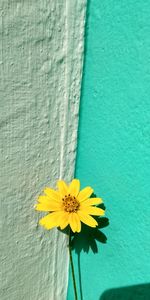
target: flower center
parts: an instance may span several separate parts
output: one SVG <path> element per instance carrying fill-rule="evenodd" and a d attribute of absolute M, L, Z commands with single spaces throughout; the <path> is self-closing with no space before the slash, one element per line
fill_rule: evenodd
<path fill-rule="evenodd" d="M 69 195 L 67 195 L 62 199 L 63 203 L 63 206 L 65 211 L 70 213 L 72 212 L 76 212 L 79 208 L 80 205 L 76 198 L 73 196 L 72 197 L 69 193 Z"/>

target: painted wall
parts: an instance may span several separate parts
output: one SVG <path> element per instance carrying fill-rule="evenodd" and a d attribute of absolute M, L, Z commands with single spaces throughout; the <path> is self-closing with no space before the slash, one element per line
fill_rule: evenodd
<path fill-rule="evenodd" d="M 149 221 L 150 185 L 150 1 L 106 1 L 93 0 L 89 1 L 86 31 L 86 50 L 80 114 L 79 139 L 76 169 L 76 176 L 81 179 L 83 186 L 88 184 L 94 187 L 96 194 L 103 197 L 107 209 L 105 214 L 110 220 L 110 226 L 102 230 L 107 237 L 107 244 L 98 244 L 99 254 L 81 252 L 81 269 L 83 300 L 114 300 L 118 299 L 129 300 L 150 299 L 150 265 L 149 254 L 150 244 Z M 68 300 L 73 299 L 71 277 L 68 295 Z M 76 265 L 76 273 L 78 264 L 76 254 L 74 254 Z"/>
<path fill-rule="evenodd" d="M 74 175 L 74 168 L 76 152 L 76 143 L 81 80 L 83 55 L 83 41 L 86 0 L 74 1 L 33 0 L 19 1 L 0 0 L 0 276 L 0 300 L 66 300 L 68 280 L 68 253 L 66 237 L 57 230 L 47 231 L 37 226 L 39 215 L 33 208 L 38 194 L 42 191 L 44 186 L 49 185 L 55 188 L 55 183 L 58 178 L 63 178 L 70 181 Z"/>

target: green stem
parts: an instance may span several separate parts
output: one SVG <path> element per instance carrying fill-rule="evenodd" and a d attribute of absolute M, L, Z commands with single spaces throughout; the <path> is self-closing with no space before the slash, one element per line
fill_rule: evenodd
<path fill-rule="evenodd" d="M 75 300 L 78 300 L 77 291 L 76 283 L 75 274 L 73 260 L 72 254 L 71 243 L 71 232 L 69 229 L 69 253 L 71 268 L 72 276 L 74 291 Z"/>

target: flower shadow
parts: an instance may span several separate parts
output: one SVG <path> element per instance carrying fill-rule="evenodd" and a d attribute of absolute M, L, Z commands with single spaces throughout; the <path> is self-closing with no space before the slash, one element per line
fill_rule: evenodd
<path fill-rule="evenodd" d="M 105 243 L 107 242 L 107 238 L 105 234 L 101 231 L 101 229 L 108 226 L 109 224 L 109 219 L 105 217 L 98 217 L 94 216 L 98 224 L 99 225 L 95 228 L 90 227 L 85 224 L 82 223 L 81 233 L 72 233 L 71 244 L 72 250 L 76 250 L 74 251 L 78 254 L 80 254 L 82 250 L 83 251 L 87 253 L 90 251 L 88 250 L 92 250 L 93 253 L 98 253 L 98 249 L 97 242 Z M 104 204 L 103 203 L 96 206 L 104 210 L 106 209 Z M 92 193 L 91 198 L 96 198 L 96 194 Z"/>
<path fill-rule="evenodd" d="M 79 254 L 83 251 L 87 253 L 88 253 L 91 249 L 93 253 L 98 253 L 98 249 L 97 242 L 105 243 L 107 242 L 107 238 L 105 234 L 101 231 L 101 229 L 109 225 L 109 221 L 108 218 L 104 217 L 98 218 L 95 217 L 98 223 L 98 226 L 95 228 L 90 227 L 84 224 L 82 224 L 82 228 L 80 233 L 72 233 L 71 246 L 73 251 L 74 249 L 76 253 Z"/>

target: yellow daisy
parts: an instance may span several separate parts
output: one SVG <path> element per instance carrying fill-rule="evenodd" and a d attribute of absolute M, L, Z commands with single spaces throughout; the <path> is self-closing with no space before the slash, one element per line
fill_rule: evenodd
<path fill-rule="evenodd" d="M 100 204 L 103 202 L 101 198 L 89 198 L 93 192 L 92 188 L 88 186 L 80 191 L 80 181 L 77 179 L 73 179 L 69 186 L 63 180 L 59 180 L 57 183 L 58 190 L 56 191 L 48 187 L 44 188 L 44 195 L 38 197 L 38 201 L 39 203 L 35 205 L 35 210 L 48 212 L 50 213 L 40 219 L 39 224 L 46 228 L 48 230 L 54 227 L 59 227 L 63 230 L 66 226 L 70 225 L 73 232 L 81 232 L 81 222 L 82 222 L 91 227 L 95 227 L 99 224 L 97 222 L 91 215 L 99 216 L 103 216 L 105 212 L 103 209 L 93 206 L 94 205 Z"/>

